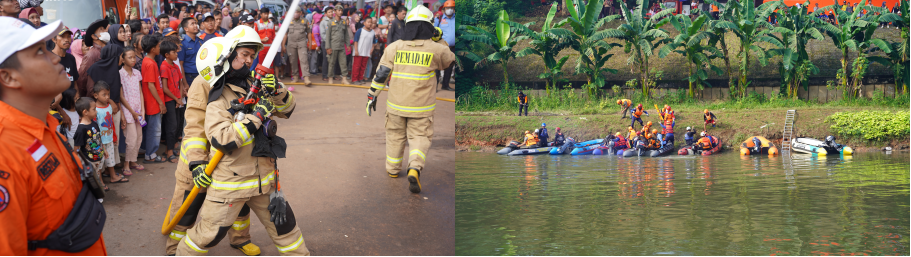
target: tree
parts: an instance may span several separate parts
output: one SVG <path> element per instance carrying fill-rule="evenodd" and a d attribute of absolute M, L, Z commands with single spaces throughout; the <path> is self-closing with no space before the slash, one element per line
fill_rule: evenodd
<path fill-rule="evenodd" d="M 810 39 L 823 40 L 824 36 L 815 26 L 826 23 L 818 18 L 819 13 L 807 14 L 805 9 L 794 6 L 780 10 L 785 13 L 778 18 L 778 26 L 771 31 L 774 33 L 779 33 L 780 37 L 772 36 L 779 40 L 782 47 L 775 49 L 770 49 L 769 53 L 773 56 L 777 55 L 782 57 L 779 67 L 779 72 L 782 78 L 783 86 L 783 90 L 790 98 L 797 98 L 797 91 L 800 85 L 804 83 L 810 74 L 815 74 L 819 72 L 818 68 L 812 63 L 806 50 L 806 45 Z"/>
<path fill-rule="evenodd" d="M 625 5 L 618 1 L 622 12 L 624 24 L 622 24 L 616 29 L 610 29 L 605 31 L 610 37 L 617 38 L 625 42 L 624 47 L 624 52 L 630 54 L 627 63 L 634 65 L 638 68 L 643 96 L 649 97 L 651 84 L 649 60 L 654 50 L 664 44 L 669 42 L 667 31 L 660 28 L 670 20 L 668 19 L 661 19 L 673 12 L 673 9 L 665 9 L 646 19 L 649 0 L 636 0 L 637 7 L 633 10 L 629 10 Z"/>
<path fill-rule="evenodd" d="M 730 0 L 724 8 L 731 8 L 731 20 L 720 21 L 715 24 L 716 27 L 727 29 L 735 34 L 740 41 L 739 49 L 740 65 L 740 76 L 738 80 L 735 95 L 742 97 L 747 96 L 747 88 L 750 83 L 747 79 L 749 72 L 749 66 L 751 58 L 751 53 L 754 53 L 762 66 L 767 65 L 768 56 L 766 52 L 755 43 L 762 42 L 768 42 L 780 48 L 781 46 L 777 39 L 770 36 L 772 25 L 766 20 L 775 10 L 781 2 L 767 2 L 757 7 L 754 5 L 753 1 L 745 0 Z"/>
<path fill-rule="evenodd" d="M 704 85 L 708 85 L 705 81 L 708 75 L 705 69 L 708 68 L 720 76 L 723 72 L 721 69 L 711 63 L 711 59 L 721 57 L 722 53 L 712 44 L 703 44 L 703 41 L 716 37 L 714 33 L 704 30 L 707 25 L 708 15 L 703 14 L 692 21 L 687 14 L 681 14 L 669 18 L 672 25 L 679 33 L 672 42 L 664 46 L 659 52 L 659 57 L 663 58 L 672 52 L 678 53 L 684 56 L 687 61 L 688 75 L 687 79 L 689 84 L 688 96 L 695 97 L 696 90 L 702 91 Z"/>
<path fill-rule="evenodd" d="M 718 24 L 723 21 L 729 21 L 733 20 L 732 12 L 733 8 L 720 8 L 718 17 L 717 19 L 711 16 L 706 16 L 710 19 L 708 22 L 708 29 L 717 36 L 710 38 L 709 45 L 716 46 L 721 45 L 717 48 L 721 50 L 723 59 L 726 67 L 725 72 L 728 78 L 728 84 L 729 88 L 735 88 L 736 79 L 731 67 L 731 56 L 728 48 L 726 39 L 728 30 L 723 26 L 719 26 Z M 720 4 L 712 0 L 706 0 L 705 4 L 710 4 L 718 6 L 722 6 Z"/>
<path fill-rule="evenodd" d="M 512 34 L 510 26 L 505 22 L 509 20 L 507 12 L 501 10 L 496 25 L 496 35 L 474 26 L 464 25 L 464 32 L 460 37 L 461 40 L 476 41 L 486 45 L 488 48 L 494 51 L 484 58 L 473 58 L 476 62 L 475 66 L 479 67 L 489 63 L 497 63 L 501 65 L 503 70 L 504 82 L 508 89 L 509 84 L 508 67 L 508 62 L 512 59 L 516 57 L 516 52 L 512 49 L 517 43 L 528 38 L 527 36 L 516 36 Z"/>
<path fill-rule="evenodd" d="M 570 36 L 572 42 L 571 47 L 580 53 L 576 65 L 574 69 L 576 74 L 585 74 L 588 80 L 586 86 L 590 97 L 597 95 L 597 90 L 605 85 L 604 72 L 617 73 L 616 69 L 605 68 L 604 65 L 614 54 L 606 54 L 610 49 L 621 45 L 614 43 L 609 43 L 604 40 L 609 37 L 615 37 L 621 35 L 617 30 L 606 30 L 598 31 L 604 24 L 617 18 L 619 16 L 613 15 L 597 20 L 603 6 L 604 0 L 591 0 L 585 5 L 579 0 L 564 0 L 570 15 L 565 20 L 558 23 L 556 27 L 560 27 L 565 23 L 569 24 L 572 30 Z"/>
<path fill-rule="evenodd" d="M 860 19 L 854 14 L 842 11 L 837 1 L 832 5 L 821 8 L 818 12 L 833 10 L 836 15 L 838 25 L 825 24 L 819 28 L 827 33 L 832 40 L 836 47 L 842 51 L 841 68 L 837 73 L 837 88 L 842 89 L 848 98 L 856 98 L 860 93 L 863 76 L 869 63 L 866 56 L 869 48 L 874 45 L 888 54 L 892 49 L 884 40 L 872 37 L 880 22 L 898 21 L 902 18 L 895 14 L 890 13 L 884 8 L 866 5 L 866 0 L 862 0 L 859 8 L 855 12 L 867 11 Z M 852 63 L 853 69 L 849 70 L 848 53 L 853 50 L 857 52 L 857 57 Z"/>
<path fill-rule="evenodd" d="M 885 53 L 887 57 L 875 56 L 870 56 L 866 58 L 873 62 L 879 63 L 889 68 L 893 71 L 895 83 L 895 95 L 903 94 L 907 92 L 907 88 L 909 77 L 907 62 L 907 57 L 903 57 L 898 49 L 902 47 L 902 43 L 895 42 L 889 44 L 889 49 L 883 49 L 879 47 L 873 47 L 870 51 L 881 51 Z"/>
<path fill-rule="evenodd" d="M 531 47 L 525 48 L 517 53 L 515 57 L 523 57 L 529 55 L 538 55 L 542 57 L 546 70 L 538 76 L 546 81 L 546 89 L 549 95 L 550 87 L 556 87 L 557 82 L 563 74 L 562 67 L 570 56 L 565 56 L 559 60 L 556 60 L 556 56 L 565 48 L 570 47 L 572 32 L 560 28 L 566 21 L 561 22 L 555 25 L 552 22 L 557 10 L 557 5 L 555 2 L 551 7 L 541 31 L 534 31 L 528 28 L 528 26 L 510 21 L 506 23 L 515 28 L 517 32 L 521 33 L 527 36 L 532 40 L 530 43 Z"/>

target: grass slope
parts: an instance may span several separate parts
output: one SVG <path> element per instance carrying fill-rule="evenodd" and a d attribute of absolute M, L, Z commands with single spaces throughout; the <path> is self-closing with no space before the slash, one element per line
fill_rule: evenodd
<path fill-rule="evenodd" d="M 477 150 L 490 151 L 513 140 L 521 141 L 524 131 L 540 128 L 541 123 L 547 123 L 552 138 L 557 127 L 561 127 L 566 135 L 580 141 L 606 137 L 610 133 L 625 132 L 630 123 L 629 118 L 621 119 L 620 110 L 616 109 L 610 112 L 596 115 L 561 115 L 555 114 L 536 116 L 487 116 L 481 113 L 466 114 L 457 112 L 456 121 L 456 143 L 459 150 Z M 729 109 L 711 110 L 720 120 L 716 128 L 708 128 L 709 134 L 717 136 L 721 139 L 726 147 L 736 147 L 750 136 L 763 136 L 780 143 L 784 121 L 785 112 L 790 108 L 765 108 L 761 109 Z M 794 133 L 795 137 L 823 138 L 832 134 L 829 128 L 832 124 L 824 123 L 825 118 L 836 112 L 867 110 L 871 107 L 807 107 L 797 109 L 797 116 Z M 676 121 L 675 134 L 677 147 L 682 146 L 684 129 L 689 126 L 702 130 L 703 120 L 701 116 L 703 108 L 690 108 L 676 109 Z M 839 138 L 838 142 L 862 150 L 874 150 L 889 145 L 896 149 L 906 148 L 909 143 L 907 137 L 886 142 L 872 142 L 857 138 Z M 658 114 L 651 114 L 657 116 L 643 117 L 645 122 L 652 121 L 654 127 L 660 129 Z M 896 108 L 880 108 L 892 112 L 906 109 Z M 642 128 L 636 123 L 636 129 Z"/>

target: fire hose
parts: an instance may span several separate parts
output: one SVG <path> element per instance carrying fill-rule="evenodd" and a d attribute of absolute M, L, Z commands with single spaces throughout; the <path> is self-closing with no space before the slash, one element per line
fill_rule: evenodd
<path fill-rule="evenodd" d="M 237 102 L 247 107 L 254 104 L 259 100 L 254 96 L 264 90 L 261 80 L 265 74 L 273 73 L 271 68 L 273 60 L 278 51 L 279 47 L 271 47 L 268 52 L 263 63 L 256 68 L 255 82 L 249 93 L 241 100 Z M 177 224 L 186 212 L 193 201 L 199 192 L 200 188 L 194 185 L 193 189 L 189 193 L 180 207 L 174 217 L 170 217 L 172 202 L 169 206 L 167 214 L 162 226 L 162 235 L 167 235 Z M 292 21 L 293 15 L 299 7 L 300 0 L 293 0 L 276 36 L 272 42 L 282 42 Z M 210 176 L 221 159 L 224 155 L 223 151 L 216 150 L 209 162 L 205 170 L 206 175 Z M 275 122 L 267 121 L 263 121 L 263 125 L 269 135 L 273 135 L 277 128 Z M 281 190 L 281 186 L 278 181 L 278 170 L 275 171 L 276 181 L 276 190 Z M 238 111 L 235 118 L 244 116 L 244 111 Z"/>

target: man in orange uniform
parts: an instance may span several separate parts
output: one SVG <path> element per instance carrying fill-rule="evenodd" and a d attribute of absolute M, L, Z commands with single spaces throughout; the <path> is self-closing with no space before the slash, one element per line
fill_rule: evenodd
<path fill-rule="evenodd" d="M 627 113 L 632 104 L 632 101 L 628 99 L 620 99 L 622 100 L 618 100 L 617 103 L 622 109 L 621 113 L 622 115 L 621 119 L 626 118 Z"/>
<path fill-rule="evenodd" d="M 259 35 L 264 46 L 264 48 L 259 52 L 258 56 L 259 64 L 263 64 L 265 62 L 265 58 L 276 35 L 277 26 L 269 20 L 270 10 L 267 8 L 262 8 L 259 14 L 261 18 L 254 23 L 254 28 Z"/>
<path fill-rule="evenodd" d="M 57 21 L 45 26 L 40 31 L 17 19 L 6 17 L 0 17 L 0 58 L 0 143 L 0 191 L 0 251 L 1 255 L 107 255 L 101 234 L 106 216 L 100 203 L 89 192 L 81 192 L 84 188 L 79 172 L 82 162 L 77 160 L 62 136 L 54 130 L 59 122 L 49 114 L 49 105 L 56 96 L 68 88 L 70 83 L 60 58 L 47 49 L 45 43 L 63 29 L 62 23 Z M 91 213 L 83 212 L 81 207 L 74 213 L 95 220 L 99 219 L 103 222 L 85 222 L 81 228 L 98 232 L 89 235 L 58 230 L 73 210 L 80 193 L 87 193 L 89 198 L 84 194 L 81 206 L 99 207 Z M 58 240 L 61 234 L 73 235 L 72 240 Z"/>

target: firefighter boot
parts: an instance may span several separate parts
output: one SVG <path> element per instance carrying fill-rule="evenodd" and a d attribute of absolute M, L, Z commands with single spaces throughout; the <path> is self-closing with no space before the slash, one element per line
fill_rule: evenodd
<path fill-rule="evenodd" d="M 421 187 L 419 179 L 420 170 L 419 172 L 418 170 L 413 168 L 409 168 L 408 173 L 409 189 L 412 193 L 420 193 L 421 191 Z"/>

